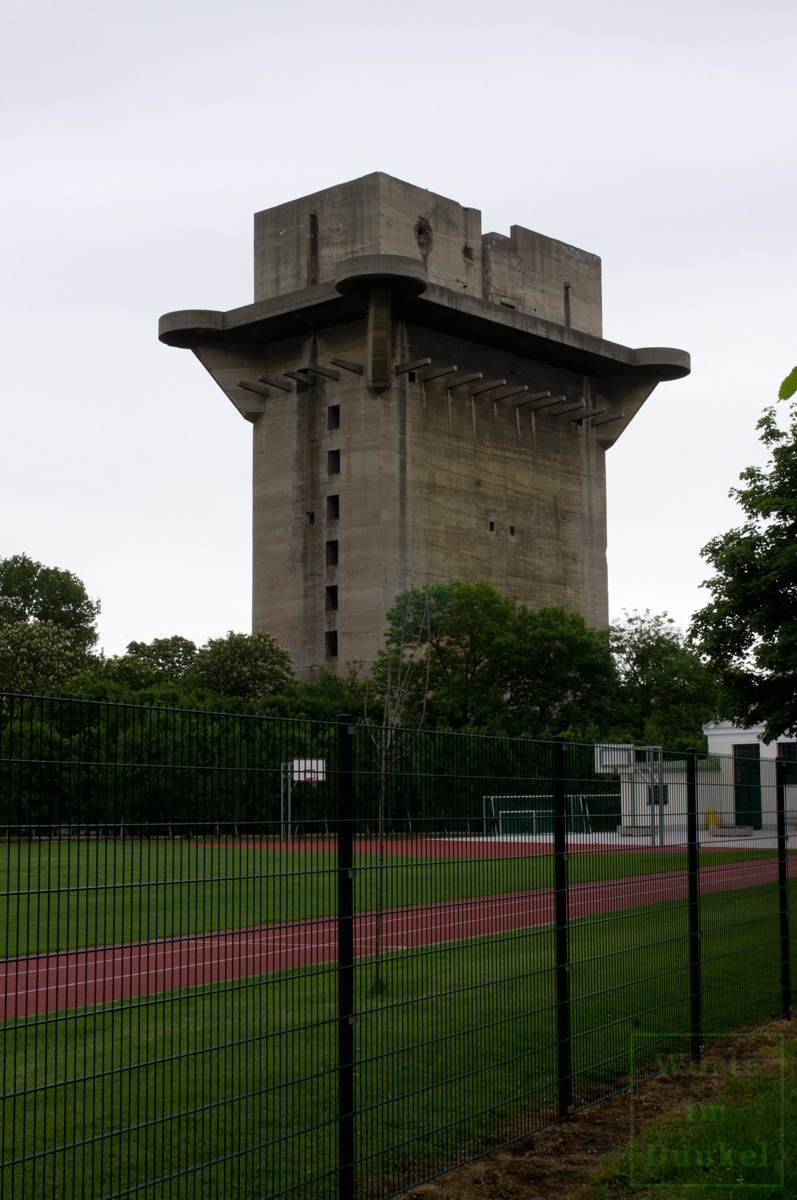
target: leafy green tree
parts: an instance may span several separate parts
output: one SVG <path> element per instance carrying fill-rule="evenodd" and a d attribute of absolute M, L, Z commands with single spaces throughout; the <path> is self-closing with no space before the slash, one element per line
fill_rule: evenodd
<path fill-rule="evenodd" d="M 100 611 L 100 603 L 90 599 L 81 580 L 69 571 L 48 567 L 22 554 L 0 559 L 0 626 L 24 622 L 48 622 L 65 631 L 70 646 L 79 651 L 88 652 L 97 642 L 96 619 Z"/>
<path fill-rule="evenodd" d="M 192 663 L 196 655 L 197 648 L 194 642 L 179 635 L 174 635 L 168 638 L 156 638 L 150 643 L 131 641 L 127 647 L 127 656 L 152 668 L 162 676 L 172 682 L 178 682 Z"/>
<path fill-rule="evenodd" d="M 617 715 L 617 677 L 606 632 L 590 628 L 580 615 L 555 606 L 535 610 L 518 605 L 510 626 L 512 640 L 505 668 L 507 699 L 514 726 L 532 736 L 545 737 L 567 733 L 581 740 L 593 740 L 608 728 Z"/>
<path fill-rule="evenodd" d="M 501 645 L 509 636 L 508 625 L 516 602 L 503 598 L 486 583 L 469 584 L 454 582 L 411 589 L 399 595 L 387 616 L 386 649 L 373 670 L 374 691 L 381 703 L 397 678 L 404 678 L 401 724 L 417 726 L 426 703 L 427 723 L 436 728 L 488 728 L 504 707 L 500 662 L 506 658 Z"/>
<path fill-rule="evenodd" d="M 704 583 L 713 600 L 693 616 L 692 632 L 703 654 L 715 664 L 721 675 L 720 715 L 743 725 L 764 723 L 766 740 L 797 732 L 797 401 L 792 400 L 783 429 L 774 407 L 767 408 L 758 422 L 760 440 L 771 454 L 765 468 L 749 467 L 739 475 L 744 485 L 731 491 L 747 518 L 743 525 L 711 540 L 701 552 L 717 573 Z M 781 386 L 781 397 L 791 398 L 797 390 L 797 367 Z"/>
<path fill-rule="evenodd" d="M 425 703 L 427 724 L 436 728 L 467 729 L 540 737 L 566 732 L 577 737 L 595 736 L 615 719 L 616 678 L 606 634 L 589 628 L 580 616 L 555 607 L 532 611 L 512 597 L 503 597 L 485 583 L 470 584 L 451 582 L 426 588 L 402 593 L 388 615 L 387 647 L 374 671 L 375 689 L 384 688 L 390 663 L 396 672 L 402 640 L 412 658 L 423 660 L 426 669 L 416 670 L 405 705 L 404 724 L 415 724 Z"/>
<path fill-rule="evenodd" d="M 717 692 L 714 674 L 667 613 L 652 614 L 648 611 L 625 614 L 625 620 L 614 622 L 610 628 L 610 644 L 619 674 L 619 728 L 613 732 L 618 741 L 630 741 L 677 750 L 692 746 L 701 747 L 705 741 L 701 727 L 716 713 Z"/>
<path fill-rule="evenodd" d="M 362 715 L 366 682 L 360 679 L 357 664 L 347 664 L 346 674 L 336 675 L 321 666 L 312 681 L 293 681 L 281 689 L 281 698 L 285 715 L 292 715 L 320 721 L 334 721 L 340 713 L 350 713 L 356 718 Z"/>
<path fill-rule="evenodd" d="M 20 621 L 0 625 L 0 691 L 49 694 L 63 690 L 83 665 L 85 655 L 71 644 L 70 632 L 50 621 Z"/>
<path fill-rule="evenodd" d="M 229 631 L 225 638 L 210 639 L 198 649 L 191 665 L 183 674 L 183 684 L 189 688 L 218 697 L 233 697 L 245 700 L 257 700 L 283 689 L 294 677 L 290 655 L 281 649 L 273 637 L 265 632 L 246 634 Z"/>
<path fill-rule="evenodd" d="M 89 695 L 93 698 L 103 697 L 108 699 L 129 698 L 143 699 L 142 693 L 150 694 L 167 680 L 164 674 L 151 665 L 129 654 L 121 656 L 106 656 L 102 653 L 88 658 L 84 668 L 74 680 L 75 690 L 82 695 Z"/>

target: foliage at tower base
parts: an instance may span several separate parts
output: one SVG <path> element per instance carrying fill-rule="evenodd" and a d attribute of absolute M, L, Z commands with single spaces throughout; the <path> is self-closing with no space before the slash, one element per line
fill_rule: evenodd
<path fill-rule="evenodd" d="M 792 400 L 782 428 L 775 407 L 766 408 L 758 423 L 761 443 L 771 452 L 765 468 L 749 467 L 739 476 L 744 485 L 731 491 L 747 518 L 743 525 L 711 540 L 701 553 L 717 573 L 704 583 L 713 599 L 693 617 L 692 633 L 704 655 L 718 666 L 721 684 L 720 715 L 741 725 L 764 724 L 766 741 L 797 732 L 797 401 Z M 797 367 L 781 386 L 780 399 L 790 399 L 797 388 Z"/>
<path fill-rule="evenodd" d="M 647 610 L 643 613 L 626 613 L 624 620 L 614 622 L 610 628 L 610 642 L 619 676 L 620 720 L 611 740 L 661 746 L 671 750 L 705 747 L 702 726 L 715 716 L 718 702 L 715 673 L 666 613 L 652 614 Z"/>
<path fill-rule="evenodd" d="M 454 582 L 409 590 L 399 595 L 388 615 L 387 647 L 373 670 L 373 687 L 378 696 L 405 667 L 407 655 L 423 660 L 423 666 L 414 672 L 404 701 L 401 725 L 417 726 L 425 705 L 424 727 L 543 738 L 559 733 L 589 741 L 614 724 L 617 717 L 617 682 L 606 633 L 591 629 L 580 616 L 557 607 L 531 610 L 512 597 L 503 597 L 485 583 L 470 584 Z"/>

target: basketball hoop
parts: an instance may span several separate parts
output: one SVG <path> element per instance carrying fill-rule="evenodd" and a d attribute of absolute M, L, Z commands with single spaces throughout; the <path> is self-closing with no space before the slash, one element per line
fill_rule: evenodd
<path fill-rule="evenodd" d="M 324 759 L 294 759 L 292 765 L 292 779 L 293 783 L 302 782 L 316 785 L 320 782 L 325 782 L 326 768 L 326 763 Z"/>

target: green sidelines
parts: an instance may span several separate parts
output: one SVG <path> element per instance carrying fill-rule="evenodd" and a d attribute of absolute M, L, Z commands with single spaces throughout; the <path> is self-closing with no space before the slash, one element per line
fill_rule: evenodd
<path fill-rule="evenodd" d="M 248 847 L 235 844 L 95 840 L 0 844 L 0 919 L 5 957 L 235 929 L 334 915 L 336 898 L 335 855 L 309 845 L 301 851 Z M 483 859 L 387 857 L 383 876 L 385 908 L 432 904 L 552 886 L 553 855 L 548 853 L 525 857 Z M 684 852 L 649 854 L 631 851 L 624 853 L 571 854 L 568 867 L 570 883 L 605 881 L 687 869 Z M 356 911 L 371 911 L 376 907 L 377 861 L 375 855 L 357 854 Z M 703 858 L 707 865 L 720 865 L 774 858 L 775 851 L 716 851 Z"/>
<path fill-rule="evenodd" d="M 682 1074 L 698 1083 L 703 1073 L 712 1075 L 718 1086 L 706 1104 L 685 1095 L 681 1112 L 634 1130 L 633 1095 L 630 1114 L 631 1134 L 627 1151 L 606 1158 L 583 1193 L 583 1200 L 613 1200 L 630 1195 L 665 1200 L 716 1200 L 726 1194 L 752 1197 L 787 1198 L 797 1195 L 797 1157 L 790 1151 L 788 1139 L 797 1119 L 797 1044 L 780 1034 L 767 1029 L 753 1033 L 747 1050 L 743 1038 L 704 1060 L 700 1066 L 666 1068 L 662 1074 Z"/>
<path fill-rule="evenodd" d="M 4 1160 L 39 1154 L 21 1166 L 4 1168 L 1 1193 L 23 1197 L 62 1195 L 111 1196 L 133 1185 L 146 1198 L 312 1196 L 334 1195 L 336 1088 L 336 972 L 327 965 L 51 1017 L 11 1022 L 4 1027 L 4 1092 L 27 1091 L 3 1106 Z M 380 1195 L 548 1123 L 556 1113 L 553 938 L 549 927 L 389 955 L 384 959 L 382 987 L 374 988 L 374 962 L 364 960 L 355 967 L 355 1082 L 358 1171 L 365 1195 Z M 656 1031 L 668 1029 L 667 1053 L 685 1052 L 688 1045 L 686 909 L 657 905 L 576 921 L 570 929 L 574 1104 L 578 1108 L 626 1084 L 631 1034 L 638 1050 L 648 1034 L 651 1072 L 662 1046 Z M 705 1039 L 773 1018 L 779 1011 L 778 918 L 773 893 L 751 889 L 725 898 L 723 917 L 702 934 Z M 309 1169 L 321 1177 L 318 1185 L 303 1186 Z"/>

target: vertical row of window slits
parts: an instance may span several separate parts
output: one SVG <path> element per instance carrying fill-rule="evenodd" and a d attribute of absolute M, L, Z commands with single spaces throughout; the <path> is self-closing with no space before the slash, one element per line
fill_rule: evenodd
<path fill-rule="evenodd" d="M 330 659 L 338 656 L 338 637 L 337 630 L 326 630 L 325 635 L 325 655 Z M 339 544 L 337 539 L 326 540 L 325 556 L 326 566 L 337 566 L 339 559 Z M 340 512 L 339 495 L 328 495 L 326 502 L 326 518 L 328 522 L 339 520 Z M 326 585 L 325 594 L 325 608 L 327 612 L 335 612 L 338 608 L 338 585 Z M 327 470 L 328 476 L 340 475 L 340 449 L 328 450 L 327 459 Z M 340 429 L 340 405 L 330 405 L 327 410 L 327 431 L 334 431 Z"/>

